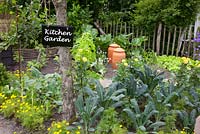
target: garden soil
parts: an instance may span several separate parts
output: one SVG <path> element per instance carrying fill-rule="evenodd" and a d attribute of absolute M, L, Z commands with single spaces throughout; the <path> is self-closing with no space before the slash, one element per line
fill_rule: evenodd
<path fill-rule="evenodd" d="M 0 115 L 0 134 L 45 134 L 48 132 L 41 131 L 37 131 L 31 132 L 21 126 L 19 122 L 14 118 L 8 119 L 4 118 L 3 115 Z M 100 82 L 103 86 L 104 87 L 108 87 L 112 82 L 112 78 L 115 74 L 115 70 L 112 69 L 110 64 L 107 67 L 107 71 L 105 75 L 104 79 L 100 80 Z M 52 69 L 53 70 L 56 72 L 57 66 L 54 64 L 49 63 L 50 65 L 50 69 L 49 66 L 43 69 L 42 71 L 44 74 L 49 73 L 53 73 Z M 57 115 L 53 117 L 55 119 L 51 119 L 45 123 L 45 126 L 48 127 L 52 121 L 53 120 L 60 120 L 60 116 L 58 115 Z"/>

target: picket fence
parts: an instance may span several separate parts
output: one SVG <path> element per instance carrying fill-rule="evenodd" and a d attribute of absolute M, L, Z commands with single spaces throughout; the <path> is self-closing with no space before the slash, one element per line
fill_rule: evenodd
<path fill-rule="evenodd" d="M 102 29 L 105 33 L 109 33 L 114 37 L 120 34 L 128 34 L 132 33 L 131 38 L 136 38 L 141 36 L 145 36 L 149 39 L 147 41 L 143 43 L 143 46 L 145 50 L 151 50 L 155 51 L 158 55 L 168 55 L 183 56 L 190 57 L 194 58 L 195 51 L 194 47 L 195 47 L 193 42 L 194 34 L 194 26 L 192 25 L 189 26 L 184 28 L 175 26 L 168 27 L 161 24 L 160 24 L 154 28 L 154 30 L 150 33 L 149 33 L 142 27 L 138 27 L 133 25 L 133 24 L 125 22 L 109 22 L 111 23 L 99 21 L 97 22 Z"/>

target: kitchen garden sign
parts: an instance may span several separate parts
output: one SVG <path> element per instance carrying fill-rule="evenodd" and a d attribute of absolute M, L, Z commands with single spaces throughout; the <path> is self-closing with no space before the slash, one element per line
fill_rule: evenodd
<path fill-rule="evenodd" d="M 48 46 L 52 47 L 57 46 L 63 46 L 72 47 L 73 45 L 73 27 L 71 26 L 67 26 L 51 25 L 42 25 L 42 42 L 44 46 Z"/>

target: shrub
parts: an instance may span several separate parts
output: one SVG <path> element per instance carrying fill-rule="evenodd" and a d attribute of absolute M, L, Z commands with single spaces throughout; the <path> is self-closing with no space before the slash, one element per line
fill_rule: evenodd
<path fill-rule="evenodd" d="M 10 117 L 14 115 L 18 108 L 20 104 L 20 99 L 14 95 L 11 95 L 11 97 L 9 99 L 5 100 L 5 103 L 4 101 L 0 107 L 1 108 L 0 111 L 5 117 Z"/>
<path fill-rule="evenodd" d="M 63 121 L 57 122 L 52 122 L 51 127 L 48 128 L 48 134 L 81 134 L 81 128 L 80 126 L 76 127 L 77 126 L 72 127 L 74 126 L 69 126 L 70 124 L 64 120 Z"/>
<path fill-rule="evenodd" d="M 43 124 L 47 111 L 46 112 L 44 106 L 33 106 L 25 102 L 22 102 L 19 107 L 19 110 L 16 111 L 16 117 L 21 121 L 22 125 L 29 129 L 33 129 L 32 130 L 37 128 L 41 128 L 43 125 Z"/>
<path fill-rule="evenodd" d="M 9 84 L 9 74 L 6 70 L 5 66 L 1 63 L 0 64 L 0 86 L 4 86 Z"/>

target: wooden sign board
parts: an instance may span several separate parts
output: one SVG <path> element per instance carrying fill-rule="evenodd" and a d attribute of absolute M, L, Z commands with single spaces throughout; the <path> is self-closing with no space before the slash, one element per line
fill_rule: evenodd
<path fill-rule="evenodd" d="M 72 47 L 73 45 L 73 27 L 71 26 L 66 26 L 50 25 L 42 25 L 42 42 L 44 46 L 51 46 L 49 47 L 61 46 Z"/>

